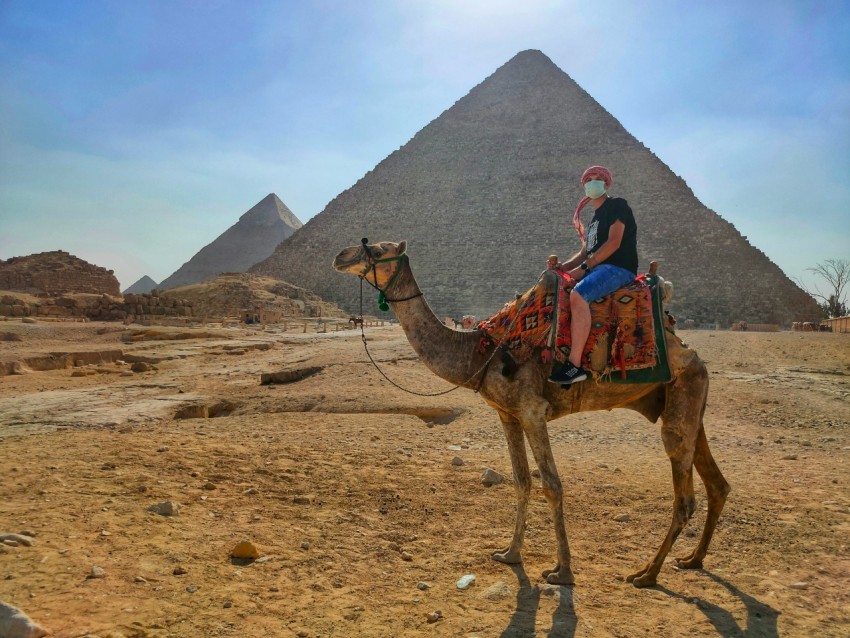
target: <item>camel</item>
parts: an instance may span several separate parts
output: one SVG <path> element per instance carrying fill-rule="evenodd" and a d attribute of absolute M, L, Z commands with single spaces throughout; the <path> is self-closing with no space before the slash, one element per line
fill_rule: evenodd
<path fill-rule="evenodd" d="M 480 332 L 459 332 L 445 326 L 432 312 L 415 280 L 406 251 L 407 241 L 370 243 L 364 239 L 361 244 L 343 249 L 332 262 L 336 271 L 357 275 L 375 286 L 390 304 L 415 352 L 431 371 L 448 382 L 477 391 L 498 414 L 507 440 L 518 503 L 512 539 L 508 547 L 491 555 L 494 560 L 508 564 L 520 564 L 532 481 L 525 445 L 527 441 L 539 470 L 544 494 L 551 509 L 557 542 L 557 565 L 542 574 L 549 584 L 571 585 L 575 583 L 564 517 L 563 490 L 548 436 L 547 422 L 575 412 L 627 408 L 637 411 L 653 423 L 662 420 L 661 437 L 672 468 L 674 493 L 672 522 L 655 556 L 641 569 L 625 578 L 636 587 L 652 587 L 675 540 L 696 509 L 692 471 L 695 467 L 707 490 L 708 510 L 705 525 L 697 545 L 690 554 L 676 560 L 680 569 L 700 569 L 730 488 L 712 457 L 703 425 L 709 377 L 704 363 L 669 330 L 666 335 L 673 380 L 665 384 L 627 384 L 597 383 L 591 379 L 566 387 L 547 381 L 552 365 L 531 360 L 516 366 L 490 365 L 493 352 L 479 352 Z"/>

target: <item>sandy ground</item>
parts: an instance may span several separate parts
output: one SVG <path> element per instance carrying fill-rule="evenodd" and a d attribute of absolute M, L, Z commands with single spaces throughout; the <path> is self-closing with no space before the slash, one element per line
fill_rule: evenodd
<path fill-rule="evenodd" d="M 514 568 L 491 561 L 490 553 L 507 545 L 514 520 L 514 491 L 510 481 L 488 488 L 479 479 L 487 467 L 510 477 L 510 463 L 497 417 L 477 395 L 464 389 L 434 398 L 405 394 L 382 379 L 365 357 L 359 331 L 319 334 L 238 328 L 198 331 L 192 339 L 123 341 L 131 330 L 112 324 L 0 323 L 0 361 L 24 361 L 36 353 L 115 351 L 152 362 L 156 369 L 131 373 L 129 363 L 110 362 L 0 377 L 0 532 L 32 532 L 34 544 L 0 547 L 0 599 L 21 608 L 58 637 L 353 636 L 848 636 L 850 628 L 850 334 L 680 332 L 708 363 L 712 384 L 705 423 L 715 457 L 733 488 L 703 570 L 679 571 L 668 560 L 655 588 L 637 589 L 622 580 L 652 557 L 670 522 L 672 497 L 670 473 L 656 426 L 625 410 L 574 415 L 550 423 L 550 436 L 566 491 L 566 516 L 577 581 L 576 587 L 547 586 L 540 573 L 555 563 L 555 541 L 548 507 L 537 484 L 530 511 L 523 566 Z M 450 388 L 420 365 L 398 327 L 367 329 L 371 351 L 390 378 L 422 393 Z M 260 374 L 308 368 L 317 373 L 286 385 L 260 385 Z M 699 511 L 672 553 L 686 555 L 700 530 L 704 492 L 698 484 Z M 253 562 L 233 560 L 229 553 L 242 540 L 252 541 L 262 558 Z M 162 516 L 147 509 L 168 500 L 180 505 L 177 516 Z M 477 579 L 464 591 L 455 584 L 466 573 Z M 207 413 L 214 418 L 174 418 Z M 90 578 L 95 565 L 105 574 Z"/>

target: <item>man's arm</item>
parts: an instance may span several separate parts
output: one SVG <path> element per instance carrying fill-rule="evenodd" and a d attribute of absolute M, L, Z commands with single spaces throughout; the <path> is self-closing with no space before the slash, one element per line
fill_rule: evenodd
<path fill-rule="evenodd" d="M 586 261 L 589 268 L 593 268 L 603 262 L 615 252 L 620 247 L 625 230 L 625 224 L 621 221 L 617 220 L 610 227 L 607 241 Z"/>
<path fill-rule="evenodd" d="M 586 249 L 586 244 L 583 244 L 582 249 L 567 261 L 561 263 L 560 266 L 561 270 L 566 271 L 572 270 L 585 260 L 587 254 Z"/>

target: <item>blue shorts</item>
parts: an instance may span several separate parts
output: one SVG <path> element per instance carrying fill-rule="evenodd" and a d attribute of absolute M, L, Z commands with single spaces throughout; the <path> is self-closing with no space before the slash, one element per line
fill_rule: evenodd
<path fill-rule="evenodd" d="M 606 264 L 602 264 L 595 267 L 573 288 L 588 304 L 609 294 L 631 282 L 637 276 L 629 270 L 617 266 Z"/>

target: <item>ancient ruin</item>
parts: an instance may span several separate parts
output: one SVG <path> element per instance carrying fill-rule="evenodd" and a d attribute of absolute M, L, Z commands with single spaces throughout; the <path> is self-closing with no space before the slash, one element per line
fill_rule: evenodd
<path fill-rule="evenodd" d="M 59 250 L 20 257 L 13 257 L 0 263 L 0 291 L 17 291 L 32 294 L 46 293 L 55 295 L 71 292 L 113 295 L 120 296 L 119 283 L 112 271 L 94 265 L 64 251 Z"/>

